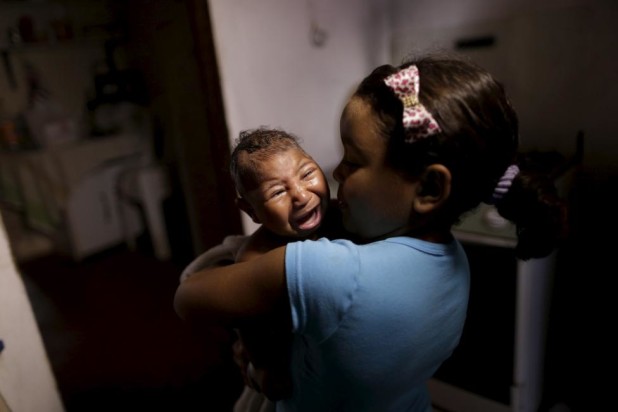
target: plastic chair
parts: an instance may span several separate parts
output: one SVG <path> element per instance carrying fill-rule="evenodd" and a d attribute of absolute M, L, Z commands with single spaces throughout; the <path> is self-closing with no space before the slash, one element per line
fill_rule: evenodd
<path fill-rule="evenodd" d="M 155 256 L 160 260 L 169 260 L 171 256 L 168 233 L 165 221 L 163 206 L 163 201 L 171 195 L 171 189 L 167 169 L 158 163 L 125 170 L 118 180 L 118 188 L 120 201 L 138 208 L 143 214 L 145 224 L 150 236 Z M 136 246 L 136 241 L 127 219 L 125 223 L 125 236 L 126 242 L 130 249 L 134 250 Z"/>

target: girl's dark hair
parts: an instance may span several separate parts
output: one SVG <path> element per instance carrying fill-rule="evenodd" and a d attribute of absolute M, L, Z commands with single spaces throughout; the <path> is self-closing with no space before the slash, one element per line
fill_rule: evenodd
<path fill-rule="evenodd" d="M 240 132 L 231 155 L 230 166 L 230 173 L 238 191 L 242 194 L 244 181 L 253 174 L 257 163 L 274 155 L 290 149 L 296 149 L 305 152 L 300 145 L 299 140 L 295 135 L 280 129 L 263 127 L 254 129 L 246 130 Z M 242 160 L 240 155 L 245 152 L 254 156 Z"/>
<path fill-rule="evenodd" d="M 443 215 L 453 224 L 458 222 L 462 215 L 490 198 L 497 183 L 509 165 L 516 163 L 518 140 L 518 118 L 505 93 L 503 86 L 485 70 L 465 60 L 438 56 L 428 56 L 417 60 L 408 61 L 398 67 L 388 65 L 380 66 L 361 82 L 354 95 L 367 102 L 378 117 L 382 135 L 388 140 L 389 161 L 393 168 L 412 178 L 418 176 L 431 164 L 444 164 L 451 172 L 451 193 Z M 547 256 L 554 248 L 562 232 L 563 206 L 552 180 L 546 175 L 529 171 L 520 166 L 520 171 L 508 193 L 495 207 L 501 215 L 516 224 L 518 237 L 517 256 L 522 259 Z M 420 80 L 419 100 L 432 115 L 441 128 L 441 133 L 408 144 L 402 122 L 403 104 L 383 81 L 386 77 L 410 65 L 417 65 Z"/>

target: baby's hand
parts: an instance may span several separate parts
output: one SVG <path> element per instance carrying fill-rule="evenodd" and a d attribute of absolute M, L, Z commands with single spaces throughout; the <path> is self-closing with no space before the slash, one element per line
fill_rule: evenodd
<path fill-rule="evenodd" d="M 254 368 L 253 364 L 249 362 L 246 373 L 250 382 L 248 385 L 258 392 L 262 392 L 269 400 L 276 401 L 290 397 L 292 393 L 292 385 L 289 377 L 287 374 L 277 373 L 271 370 Z"/>

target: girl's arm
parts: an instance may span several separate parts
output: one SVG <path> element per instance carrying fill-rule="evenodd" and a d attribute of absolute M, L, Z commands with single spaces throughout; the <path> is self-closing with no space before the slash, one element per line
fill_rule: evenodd
<path fill-rule="evenodd" d="M 272 325 L 290 329 L 291 325 L 290 309 L 287 294 L 285 271 L 285 247 L 279 247 L 253 260 L 221 267 L 205 269 L 194 274 L 178 287 L 174 300 L 175 309 L 179 316 L 187 321 L 208 322 L 216 322 L 235 327 L 254 324 L 260 321 L 266 321 Z"/>

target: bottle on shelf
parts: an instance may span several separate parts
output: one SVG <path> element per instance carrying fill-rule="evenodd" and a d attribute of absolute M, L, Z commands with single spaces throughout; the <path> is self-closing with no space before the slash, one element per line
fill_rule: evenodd
<path fill-rule="evenodd" d="M 0 140 L 2 144 L 2 148 L 5 150 L 18 150 L 20 145 L 20 139 L 16 127 L 15 120 L 4 110 L 4 106 L 2 101 L 0 99 Z"/>

